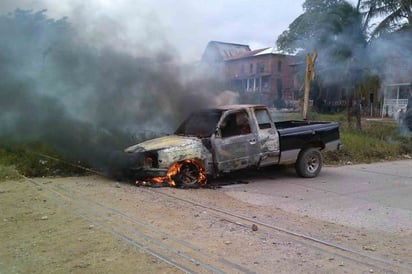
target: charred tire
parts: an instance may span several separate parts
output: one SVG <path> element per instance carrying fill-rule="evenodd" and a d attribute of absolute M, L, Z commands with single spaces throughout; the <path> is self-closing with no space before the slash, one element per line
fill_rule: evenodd
<path fill-rule="evenodd" d="M 199 183 L 200 172 L 200 168 L 195 164 L 191 162 L 186 162 L 188 163 L 183 163 L 179 170 L 179 171 L 173 178 L 173 179 L 178 187 L 189 188 L 197 188 L 201 185 Z"/>
<path fill-rule="evenodd" d="M 297 174 L 301 177 L 308 178 L 312 178 L 317 176 L 321 170 L 323 163 L 323 158 L 321 152 L 316 148 L 308 148 L 302 151 L 301 151 L 296 162 L 295 167 Z"/>

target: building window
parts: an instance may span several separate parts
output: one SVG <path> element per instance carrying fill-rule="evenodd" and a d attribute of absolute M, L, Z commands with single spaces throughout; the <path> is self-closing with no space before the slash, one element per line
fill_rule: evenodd
<path fill-rule="evenodd" d="M 282 61 L 278 61 L 278 72 L 281 72 L 282 68 Z"/>
<path fill-rule="evenodd" d="M 254 78 L 249 78 L 247 81 L 247 85 L 246 90 L 249 92 L 253 92 L 258 91 L 258 86 L 259 88 L 258 83 L 259 85 L 258 80 L 260 79 Z"/>
<path fill-rule="evenodd" d="M 282 96 L 282 90 L 283 88 L 282 79 L 277 79 L 277 90 L 279 98 L 283 97 Z"/>
<path fill-rule="evenodd" d="M 249 73 L 253 73 L 253 64 L 250 64 L 250 68 Z"/>
<path fill-rule="evenodd" d="M 262 78 L 262 91 L 267 92 L 271 91 L 270 90 L 269 83 L 270 79 L 269 76 L 265 76 L 263 77 Z"/>
<path fill-rule="evenodd" d="M 264 71 L 264 64 L 262 63 L 258 63 L 257 66 L 257 72 L 259 73 L 263 73 Z"/>

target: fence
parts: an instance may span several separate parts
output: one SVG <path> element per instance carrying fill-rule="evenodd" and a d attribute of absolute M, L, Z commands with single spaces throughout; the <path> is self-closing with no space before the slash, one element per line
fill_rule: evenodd
<path fill-rule="evenodd" d="M 401 109 L 406 109 L 408 103 L 408 99 L 391 99 L 385 98 L 382 107 L 382 113 L 381 111 L 382 119 L 384 116 L 389 117 L 395 117 L 396 119 L 396 116 Z"/>

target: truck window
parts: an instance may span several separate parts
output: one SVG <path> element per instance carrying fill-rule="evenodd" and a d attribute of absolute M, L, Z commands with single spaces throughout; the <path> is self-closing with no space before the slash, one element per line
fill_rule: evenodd
<path fill-rule="evenodd" d="M 221 134 L 223 138 L 228 137 L 239 135 L 243 135 L 251 133 L 249 118 L 246 112 L 242 111 L 240 112 L 232 113 L 227 116 L 223 121 L 220 128 L 221 130 Z"/>
<path fill-rule="evenodd" d="M 175 134 L 179 135 L 190 136 L 196 136 L 200 138 L 210 137 L 214 133 L 216 129 L 217 124 L 221 116 L 221 111 L 215 110 L 210 111 L 201 111 L 191 114 L 188 119 L 183 122 L 176 131 Z"/>
<path fill-rule="evenodd" d="M 264 109 L 256 109 L 255 112 L 255 114 L 259 128 L 260 129 L 264 129 L 271 128 L 271 120 L 268 112 Z"/>

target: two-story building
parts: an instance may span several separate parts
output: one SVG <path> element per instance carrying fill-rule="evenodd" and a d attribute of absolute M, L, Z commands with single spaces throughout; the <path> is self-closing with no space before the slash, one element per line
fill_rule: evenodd
<path fill-rule="evenodd" d="M 273 103 L 274 100 L 293 100 L 297 99 L 297 89 L 293 70 L 291 66 L 293 62 L 293 57 L 288 55 L 283 54 L 276 51 L 272 48 L 266 48 L 243 53 L 225 60 L 225 74 L 231 89 L 237 91 L 243 95 L 255 97 L 263 103 Z"/>
<path fill-rule="evenodd" d="M 276 101 L 283 101 L 298 100 L 298 89 L 291 64 L 294 63 L 293 56 L 288 55 L 278 52 L 272 48 L 267 48 L 255 50 L 251 50 L 248 45 L 235 44 L 215 41 L 211 41 L 206 48 L 202 57 L 202 63 L 206 64 L 217 73 L 221 74 L 225 78 L 228 89 L 239 92 L 243 101 L 251 103 L 261 103 L 270 106 L 274 105 Z"/>

